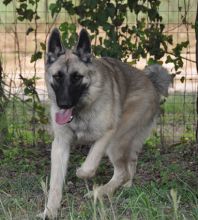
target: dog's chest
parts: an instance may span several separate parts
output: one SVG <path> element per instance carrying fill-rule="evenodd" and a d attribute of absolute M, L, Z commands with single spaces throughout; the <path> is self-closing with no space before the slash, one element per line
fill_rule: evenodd
<path fill-rule="evenodd" d="M 97 140 L 103 136 L 107 130 L 109 125 L 108 122 L 109 121 L 104 122 L 98 117 L 93 118 L 91 117 L 86 117 L 88 118 L 78 119 L 74 120 L 72 124 L 71 122 L 71 127 L 75 133 L 77 138 L 77 142 L 83 144 L 85 144 L 96 141 Z"/>

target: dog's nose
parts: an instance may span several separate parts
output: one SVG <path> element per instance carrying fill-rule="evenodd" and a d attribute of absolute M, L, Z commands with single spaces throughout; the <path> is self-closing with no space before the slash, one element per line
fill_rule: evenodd
<path fill-rule="evenodd" d="M 58 107 L 61 109 L 70 109 L 72 106 L 72 104 L 68 103 L 66 104 L 65 102 L 64 104 L 62 103 L 57 105 L 59 106 Z"/>

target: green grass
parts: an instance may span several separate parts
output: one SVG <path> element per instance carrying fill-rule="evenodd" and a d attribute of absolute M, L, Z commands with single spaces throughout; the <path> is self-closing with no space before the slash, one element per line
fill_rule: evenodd
<path fill-rule="evenodd" d="M 175 93 L 177 94 L 170 95 L 167 99 L 164 105 L 165 112 L 168 114 L 172 113 L 172 114 L 176 113 L 178 117 L 178 115 L 186 114 L 193 115 L 195 112 L 195 106 L 196 98 L 196 94 L 186 93 L 188 94 Z"/>
<path fill-rule="evenodd" d="M 72 152 L 70 165 L 68 171 L 67 185 L 65 183 L 62 205 L 59 214 L 59 219 L 78 220 L 88 220 L 92 219 L 96 220 L 100 219 L 109 220 L 124 220 L 128 219 L 139 220 L 192 220 L 198 219 L 198 198 L 197 183 L 198 155 L 194 155 L 195 146 L 191 145 L 183 145 L 169 148 L 167 154 L 160 154 L 159 148 L 151 149 L 145 146 L 139 160 L 138 167 L 132 188 L 123 188 L 117 191 L 113 198 L 109 199 L 106 198 L 102 201 L 94 204 L 93 199 L 83 196 L 91 189 L 93 184 L 106 182 L 111 177 L 111 172 L 104 172 L 108 169 L 112 170 L 106 160 L 104 160 L 98 171 L 97 177 L 87 183 L 79 179 L 75 175 L 75 169 L 80 165 L 79 158 L 83 159 L 83 154 L 76 150 Z M 42 160 L 49 160 L 49 154 L 44 158 L 38 153 L 31 161 L 32 166 L 38 167 L 38 161 L 41 161 L 40 170 L 34 169 L 23 171 L 17 167 L 15 162 L 6 166 L 5 164 L 1 166 L 0 189 L 0 220 L 17 219 L 35 219 L 35 215 L 44 209 L 46 196 L 42 188 L 45 188 L 46 177 L 49 177 L 49 163 L 43 165 Z M 41 187 L 41 183 L 43 183 L 45 187 Z"/>
<path fill-rule="evenodd" d="M 160 128 L 157 130 L 160 130 L 164 137 L 166 142 L 170 143 L 190 141 L 191 140 L 195 140 L 196 117 L 196 94 L 192 94 L 188 93 L 184 95 L 180 93 L 176 93 L 169 96 L 166 101 L 162 106 L 162 109 L 161 120 L 159 120 Z"/>

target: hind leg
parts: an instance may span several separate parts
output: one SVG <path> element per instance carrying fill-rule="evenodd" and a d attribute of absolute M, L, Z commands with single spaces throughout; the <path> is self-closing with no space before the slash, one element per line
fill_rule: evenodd
<path fill-rule="evenodd" d="M 131 186 L 134 175 L 136 171 L 136 167 L 137 163 L 138 155 L 142 147 L 142 143 L 140 140 L 136 139 L 132 140 L 132 137 L 127 134 L 125 136 L 124 134 L 122 140 L 120 139 L 113 142 L 108 149 L 107 154 L 114 167 L 114 172 L 113 176 L 110 181 L 106 184 L 96 189 L 96 194 L 94 194 L 98 197 L 101 197 L 106 194 L 107 195 L 111 195 L 120 187 L 124 185 L 125 186 Z"/>
<path fill-rule="evenodd" d="M 141 149 L 142 149 L 142 145 L 141 141 L 134 140 L 131 144 L 129 151 L 129 153 L 128 168 L 130 175 L 130 180 L 124 184 L 124 187 L 131 187 L 132 185 L 134 175 L 136 172 L 137 163 L 138 159 L 138 155 Z"/>
<path fill-rule="evenodd" d="M 131 105 L 132 106 L 128 106 L 127 111 L 124 112 L 121 121 L 122 123 L 120 124 L 107 149 L 107 154 L 114 167 L 114 172 L 113 176 L 110 181 L 106 184 L 97 188 L 95 196 L 100 197 L 105 194 L 110 195 L 114 193 L 116 189 L 125 184 L 131 185 L 134 174 L 135 174 L 138 154 L 141 150 L 143 142 L 148 135 L 152 124 L 153 117 L 153 113 L 150 109 L 140 105 L 138 96 L 133 98 L 135 99 Z"/>
<path fill-rule="evenodd" d="M 121 159 L 113 162 L 114 169 L 114 173 L 113 176 L 110 181 L 106 184 L 95 189 L 95 196 L 99 198 L 100 198 L 104 195 L 108 195 L 109 196 L 113 195 L 113 194 L 117 188 L 118 188 L 128 181 L 130 180 L 130 175 L 127 164 L 121 157 Z"/>
<path fill-rule="evenodd" d="M 129 161 L 128 166 L 130 177 L 130 178 L 124 185 L 124 187 L 131 187 L 132 185 L 134 175 L 136 172 L 137 163 L 137 159 L 131 159 L 133 160 Z"/>

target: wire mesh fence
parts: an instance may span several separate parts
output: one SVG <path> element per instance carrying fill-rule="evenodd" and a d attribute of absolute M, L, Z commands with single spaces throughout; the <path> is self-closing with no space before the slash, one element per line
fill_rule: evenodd
<path fill-rule="evenodd" d="M 43 137 L 43 131 L 46 131 L 48 125 L 43 125 L 32 119 L 35 110 L 32 103 L 28 103 L 28 98 L 24 93 L 24 87 L 22 77 L 36 77 L 36 89 L 43 104 L 48 102 L 44 81 L 44 58 L 31 63 L 32 55 L 38 48 L 42 47 L 41 42 L 45 42 L 52 27 L 59 26 L 62 22 L 67 21 L 75 23 L 78 31 L 80 27 L 75 16 L 71 18 L 65 11 L 61 11 L 58 15 L 52 18 L 49 9 L 49 5 L 54 1 L 45 0 L 38 3 L 38 12 L 40 19 L 30 22 L 17 20 L 17 0 L 6 6 L 0 1 L 0 49 L 2 66 L 6 85 L 5 90 L 10 99 L 7 110 L 7 118 L 8 128 L 11 135 L 19 137 L 23 140 L 37 139 L 38 134 Z M 189 44 L 187 48 L 182 51 L 184 66 L 176 76 L 173 83 L 172 88 L 170 88 L 170 95 L 168 99 L 162 107 L 163 108 L 157 131 L 153 135 L 153 141 L 163 144 L 174 144 L 182 141 L 195 140 L 196 121 L 197 119 L 196 108 L 197 82 L 197 75 L 195 59 L 195 32 L 191 25 L 195 22 L 197 1 L 187 0 L 179 0 L 175 1 L 163 0 L 159 8 L 160 14 L 162 15 L 166 33 L 173 36 L 173 41 L 175 45 L 180 42 L 188 40 Z M 134 14 L 128 11 L 128 18 L 126 22 L 132 24 L 136 22 Z M 143 69 L 146 64 L 146 60 L 142 59 L 135 65 L 139 68 Z M 172 65 L 163 63 L 170 72 L 174 72 Z M 36 34 L 31 33 L 31 29 L 36 29 Z M 35 130 L 40 131 L 32 136 L 32 134 Z M 77 0 L 72 2 L 77 4 Z"/>

